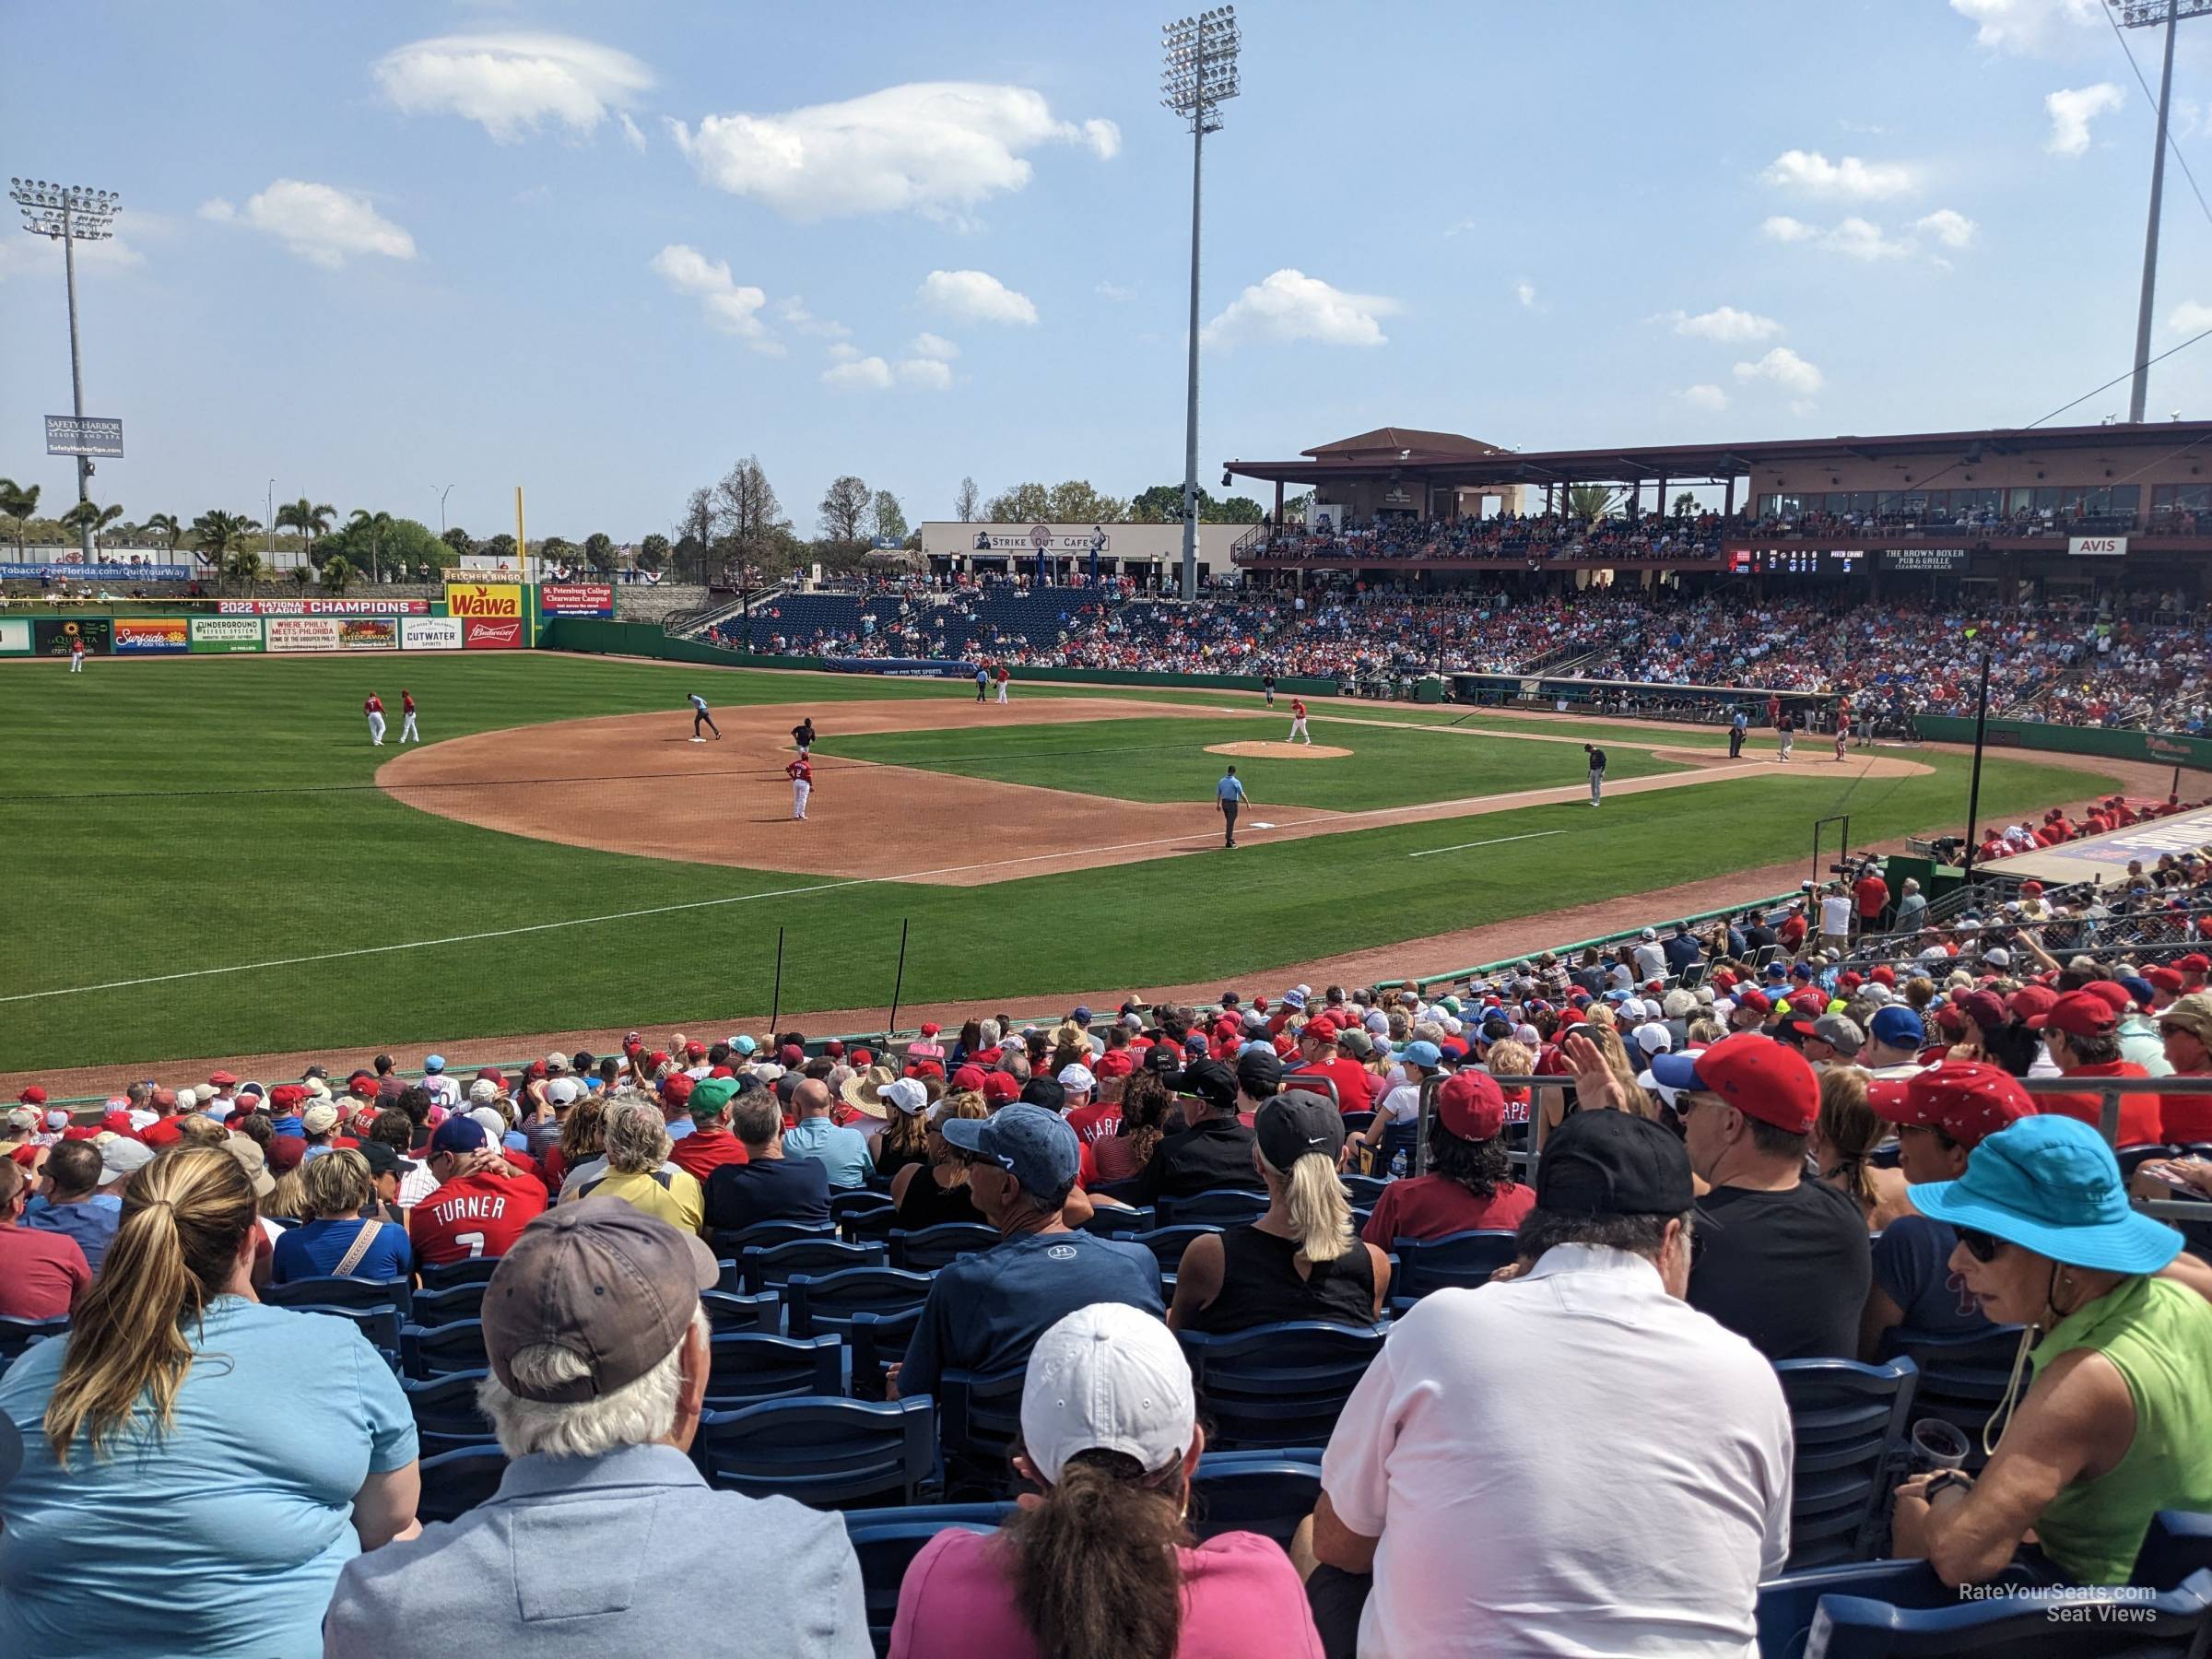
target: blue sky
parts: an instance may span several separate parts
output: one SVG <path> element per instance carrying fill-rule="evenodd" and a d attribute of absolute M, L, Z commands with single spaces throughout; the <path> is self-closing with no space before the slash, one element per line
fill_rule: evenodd
<path fill-rule="evenodd" d="M 262 511 L 265 491 L 439 518 L 493 535 L 526 486 L 532 535 L 667 530 L 688 488 L 757 453 L 802 534 L 830 477 L 850 470 L 899 495 L 911 520 L 948 515 L 956 486 L 1082 477 L 1121 494 L 1181 477 L 1190 140 L 1157 101 L 1159 8 L 547 3 L 512 6 L 27 5 L 10 12 L 10 53 L 21 63 L 97 62 L 97 96 L 10 97 L 0 112 L 1 171 L 121 191 L 120 238 L 80 269 L 88 413 L 124 419 L 129 457 L 102 465 L 94 493 L 127 512 Z M 1244 6 L 1244 93 L 1208 147 L 1202 482 L 1229 456 L 1275 457 L 1390 421 L 1531 448 L 2019 424 L 2126 370 L 2132 345 L 2152 114 L 2095 0 L 1902 0 L 1824 6 Z M 68 464 L 44 458 L 39 417 L 69 406 L 59 258 L 12 225 L 0 241 L 0 471 L 70 494 Z M 2212 326 L 2212 224 L 2171 167 L 2156 345 Z M 2212 19 L 2184 27 L 2176 82 L 2180 146 L 2212 192 Z M 2154 371 L 2152 413 L 2212 414 L 2212 339 Z M 2081 419 L 2125 409 L 2124 385 L 2080 406 Z M 2128 37 L 2155 88 L 2156 31 Z"/>

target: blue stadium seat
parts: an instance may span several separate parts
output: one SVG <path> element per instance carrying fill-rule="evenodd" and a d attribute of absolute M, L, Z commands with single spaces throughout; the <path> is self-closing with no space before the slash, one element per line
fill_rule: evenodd
<path fill-rule="evenodd" d="M 1875 1367 L 1840 1359 L 1783 1361 L 1774 1367 L 1791 1412 L 1795 1439 L 1790 1571 L 1865 1559 L 1906 1454 L 1919 1368 L 1907 1359 Z"/>
<path fill-rule="evenodd" d="M 919 1322 L 922 1311 L 919 1305 L 901 1312 L 858 1312 L 852 1315 L 846 1340 L 851 1349 L 852 1391 L 856 1398 L 879 1399 L 885 1397 L 887 1367 L 902 1359 Z"/>
<path fill-rule="evenodd" d="M 1230 1531 L 1253 1531 L 1287 1547 L 1293 1534 L 1314 1508 L 1320 1493 L 1319 1463 L 1203 1453 L 1194 1474 L 1190 1521 L 1201 1539 Z"/>
<path fill-rule="evenodd" d="M 1224 1229 L 1216 1225 L 1187 1224 L 1157 1228 L 1144 1232 L 1116 1232 L 1111 1236 L 1120 1241 L 1142 1244 L 1153 1253 L 1164 1277 L 1171 1277 L 1191 1241 L 1201 1234 L 1219 1233 Z"/>
<path fill-rule="evenodd" d="M 849 1241 L 874 1241 L 886 1239 L 896 1223 L 897 1206 L 887 1194 L 870 1191 L 839 1193 L 830 1198 L 830 1211 L 839 1235 Z"/>
<path fill-rule="evenodd" d="M 1514 1261 L 1516 1234 L 1511 1230 L 1472 1230 L 1429 1240 L 1401 1239 L 1389 1245 L 1399 1264 L 1391 1282 L 1391 1303 L 1394 1312 L 1441 1288 L 1473 1288 L 1487 1283 L 1492 1272 Z"/>
<path fill-rule="evenodd" d="M 1382 1347 L 1387 1325 L 1359 1327 L 1301 1320 L 1265 1325 L 1222 1335 L 1183 1331 L 1178 1337 L 1192 1365 L 1202 1420 L 1210 1423 L 1209 1442 L 1229 1449 L 1325 1444 L 1347 1399 Z"/>
<path fill-rule="evenodd" d="M 2130 1577 L 2130 1583 L 2163 1590 L 2172 1588 L 2195 1571 L 2212 1567 L 2212 1513 L 2164 1510 L 2154 1516 Z"/>
<path fill-rule="evenodd" d="M 1944 1584 L 1925 1560 L 1885 1559 L 1867 1562 L 1849 1562 L 1788 1572 L 1759 1585 L 1756 1616 L 1759 1659 L 1802 1659 L 1819 1599 L 1828 1594 L 1861 1596 L 1905 1606 L 1956 1606 L 1959 1592 Z M 2027 1573 L 2012 1569 L 1998 1583 L 2026 1586 L 2035 1582 Z"/>
<path fill-rule="evenodd" d="M 381 1279 L 327 1276 L 308 1277 L 264 1287 L 258 1293 L 265 1304 L 295 1308 L 311 1306 L 369 1309 L 391 1308 L 405 1318 L 409 1312 L 412 1295 L 407 1278 Z"/>
<path fill-rule="evenodd" d="M 423 1290 L 441 1290 L 465 1282 L 482 1283 L 488 1281 L 499 1265 L 499 1257 L 476 1257 L 440 1265 L 425 1265 L 418 1270 Z"/>
<path fill-rule="evenodd" d="M 1983 1448 L 1984 1428 L 2001 1406 L 2021 1336 L 2019 1325 L 1998 1325 L 1982 1333 L 1960 1335 L 1933 1335 L 1898 1327 L 1888 1332 L 1882 1357 L 1911 1359 L 1921 1371 L 1913 1405 L 1914 1418 L 1937 1418 L 1957 1427 L 1966 1437 L 1970 1450 L 1965 1469 L 1977 1474 L 1988 1461 Z"/>
<path fill-rule="evenodd" d="M 891 1265 L 909 1272 L 934 1272 L 947 1265 L 959 1256 L 994 1248 L 1002 1240 L 997 1229 L 979 1223 L 951 1222 L 915 1230 L 892 1230 L 888 1240 Z"/>
<path fill-rule="evenodd" d="M 715 1335 L 754 1330 L 776 1335 L 781 1330 L 782 1314 L 780 1292 L 770 1290 L 748 1294 L 716 1289 L 700 1293 L 701 1306 Z"/>
<path fill-rule="evenodd" d="M 794 1275 L 783 1288 L 788 1309 L 787 1334 L 795 1337 L 811 1336 L 822 1331 L 843 1335 L 857 1312 L 897 1313 L 919 1307 L 927 1297 L 933 1276 L 888 1267 L 857 1267 L 825 1275 Z"/>
<path fill-rule="evenodd" d="M 1218 1188 L 1180 1198 L 1161 1196 L 1155 1206 L 1162 1227 L 1202 1225 L 1222 1227 L 1244 1225 L 1257 1219 L 1268 1205 L 1265 1192 L 1233 1188 Z"/>
<path fill-rule="evenodd" d="M 824 1275 L 842 1268 L 887 1265 L 888 1252 L 883 1244 L 845 1243 L 826 1235 L 768 1247 L 747 1246 L 738 1257 L 738 1279 L 745 1292 L 755 1293 L 771 1288 L 780 1288 L 794 1275 L 803 1273 Z"/>
<path fill-rule="evenodd" d="M 934 1402 L 924 1396 L 889 1403 L 834 1398 L 782 1398 L 733 1411 L 703 1412 L 692 1456 L 712 1486 L 752 1496 L 786 1495 L 816 1508 L 914 1502 L 935 1460 L 935 1412 Z"/>
<path fill-rule="evenodd" d="M 409 1323 L 426 1325 L 436 1325 L 478 1317 L 487 1282 L 470 1280 L 435 1290 L 418 1290 L 412 1293 L 406 1312 Z"/>
<path fill-rule="evenodd" d="M 735 1230 L 715 1229 L 709 1233 L 709 1242 L 718 1259 L 738 1258 L 745 1249 L 752 1247 L 766 1248 L 806 1240 L 833 1240 L 837 1236 L 834 1226 L 819 1227 L 782 1221 L 771 1221 Z"/>
<path fill-rule="evenodd" d="M 1390 1183 L 1385 1178 L 1347 1173 L 1340 1177 L 1353 1205 L 1371 1209 Z"/>
<path fill-rule="evenodd" d="M 1019 1407 L 1027 1366 L 989 1373 L 950 1369 L 941 1373 L 938 1390 L 941 1440 L 947 1458 L 959 1457 L 998 1475 L 1019 1432 Z"/>
<path fill-rule="evenodd" d="M 70 1321 L 66 1316 L 39 1320 L 0 1317 L 0 1369 L 3 1369 L 37 1342 L 66 1333 Z"/>
<path fill-rule="evenodd" d="M 506 1455 L 494 1445 L 488 1448 L 463 1447 L 422 1457 L 418 1465 L 421 1487 L 416 1513 L 423 1523 L 452 1522 L 496 1494 L 508 1465 Z"/>
<path fill-rule="evenodd" d="M 488 1363 L 479 1320 L 470 1319 L 436 1326 L 407 1325 L 398 1332 L 403 1375 L 419 1380 L 464 1371 L 487 1369 Z"/>
<path fill-rule="evenodd" d="M 845 1349 L 840 1338 L 831 1335 L 805 1338 L 785 1337 L 755 1330 L 716 1334 L 711 1338 L 706 1405 L 715 1410 L 733 1410 L 765 1400 L 808 1396 L 843 1397 L 849 1391 Z"/>
<path fill-rule="evenodd" d="M 497 1444 L 493 1426 L 477 1406 L 477 1388 L 489 1372 L 484 1370 L 456 1371 L 426 1380 L 401 1380 L 418 1430 L 420 1454 L 426 1458 L 445 1451 Z"/>
<path fill-rule="evenodd" d="M 1096 1205 L 1091 1216 L 1081 1224 L 1081 1229 L 1100 1237 L 1114 1237 L 1126 1233 L 1148 1231 L 1157 1224 L 1157 1211 L 1150 1206 Z"/>
<path fill-rule="evenodd" d="M 918 1506 L 911 1509 L 847 1512 L 846 1532 L 860 1565 L 870 1639 L 878 1656 L 888 1654 L 905 1572 L 924 1547 L 941 1532 L 953 1529 L 986 1535 L 996 1530 L 1002 1514 L 1013 1512 L 1014 1504 Z"/>
<path fill-rule="evenodd" d="M 404 1352 L 404 1334 L 400 1312 L 388 1303 L 375 1307 L 355 1307 L 316 1304 L 293 1306 L 289 1311 L 300 1313 L 320 1315 L 345 1320 L 354 1324 L 380 1353 L 395 1361 Z"/>
<path fill-rule="evenodd" d="M 2201 1652 L 2212 1608 L 2212 1571 L 2202 1571 L 2175 1588 L 2154 1596 L 2114 1598 L 2111 1591 L 2065 1587 L 1920 1609 L 1841 1594 L 1822 1596 L 1806 1646 L 1806 1659 L 1967 1659 L 1974 1655 L 2002 1655 L 2004 1659 L 2081 1659 Z"/>

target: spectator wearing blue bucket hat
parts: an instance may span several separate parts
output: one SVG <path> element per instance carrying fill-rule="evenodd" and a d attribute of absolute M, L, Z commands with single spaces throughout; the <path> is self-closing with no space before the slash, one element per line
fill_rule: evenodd
<path fill-rule="evenodd" d="M 2049 1560 L 2065 1576 L 2086 1584 L 2124 1584 L 2154 1513 L 2212 1507 L 2212 1303 L 2162 1271 L 2182 1250 L 2179 1234 L 2129 1206 L 2117 1160 L 2096 1131 L 2072 1118 L 2046 1113 L 2023 1119 L 1977 1145 L 1960 1179 L 1914 1187 L 1916 1207 L 1958 1231 L 1951 1264 L 1994 1322 L 2021 1324 L 2029 1387 L 2015 1407 L 2020 1363 L 1992 1428 L 2004 1435 L 1978 1481 L 1950 1471 L 1913 1477 L 1898 1489 L 1892 1530 L 1895 1554 L 1926 1559 L 1948 1584 L 1984 1583 L 2003 1572 L 2031 1529 Z"/>
<path fill-rule="evenodd" d="M 1440 1075 L 1443 1068 L 1442 1053 L 1435 1042 L 1416 1039 L 1394 1053 L 1394 1065 L 1382 1080 L 1387 1086 L 1369 1124 L 1348 1136 L 1353 1157 L 1371 1151 L 1377 1162 L 1372 1173 L 1386 1174 L 1396 1153 L 1403 1151 L 1411 1162 L 1418 1128 L 1421 1088 L 1428 1078 Z"/>

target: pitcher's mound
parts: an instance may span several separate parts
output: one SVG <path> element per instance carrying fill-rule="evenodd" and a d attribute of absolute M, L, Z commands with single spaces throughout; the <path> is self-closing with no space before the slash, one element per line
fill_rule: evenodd
<path fill-rule="evenodd" d="M 1334 746 L 1273 741 L 1241 741 L 1207 746 L 1206 752 L 1241 757 L 1269 758 L 1321 759 L 1345 758 L 1352 754 L 1352 750 Z"/>

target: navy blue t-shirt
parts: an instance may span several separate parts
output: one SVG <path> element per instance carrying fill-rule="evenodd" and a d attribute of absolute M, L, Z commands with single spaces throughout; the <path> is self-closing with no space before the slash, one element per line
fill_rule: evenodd
<path fill-rule="evenodd" d="M 936 1273 L 898 1382 L 902 1398 L 935 1392 L 942 1371 L 949 1368 L 993 1373 L 1025 1364 L 1035 1341 L 1065 1314 L 1097 1302 L 1124 1303 L 1164 1316 L 1158 1260 L 1147 1248 L 1074 1230 L 1021 1236 L 957 1260 Z"/>
<path fill-rule="evenodd" d="M 1893 1219 L 1872 1243 L 1873 1281 L 1902 1310 L 1901 1327 L 1920 1335 L 1954 1335 L 1985 1332 L 1991 1325 L 1959 1276 L 1947 1264 L 1958 1241 L 1952 1225 L 1913 1213 Z"/>
<path fill-rule="evenodd" d="M 762 1222 L 783 1221 L 827 1228 L 830 1223 L 829 1178 L 826 1167 L 818 1159 L 763 1158 L 740 1164 L 723 1164 L 712 1170 L 704 1186 L 704 1218 L 710 1229 L 736 1230 Z"/>

